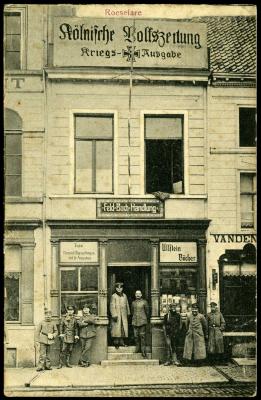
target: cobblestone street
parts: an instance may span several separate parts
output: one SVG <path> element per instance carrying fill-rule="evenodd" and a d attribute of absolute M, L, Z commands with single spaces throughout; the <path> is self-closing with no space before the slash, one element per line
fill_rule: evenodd
<path fill-rule="evenodd" d="M 9 397 L 176 397 L 174 396 L 188 397 L 247 397 L 255 395 L 255 384 L 223 384 L 221 385 L 212 385 L 208 386 L 204 385 L 173 385 L 172 387 L 128 388 L 121 389 L 83 390 L 43 391 L 37 391 L 30 389 L 13 392 L 6 391 L 6 395 Z"/>

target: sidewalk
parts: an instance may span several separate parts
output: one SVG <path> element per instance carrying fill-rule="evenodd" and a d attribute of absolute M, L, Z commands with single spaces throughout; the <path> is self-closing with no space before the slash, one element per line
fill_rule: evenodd
<path fill-rule="evenodd" d="M 162 365 L 154 366 L 123 366 L 105 367 L 98 365 L 92 365 L 88 368 L 83 368 L 76 366 L 71 369 L 66 367 L 59 369 L 55 368 L 51 371 L 36 372 L 35 368 L 10 368 L 5 370 L 5 390 L 16 390 L 28 387 L 36 389 L 64 389 L 87 388 L 89 389 L 110 387 L 137 386 L 171 385 L 186 384 L 220 384 L 227 383 L 232 380 L 236 382 L 256 382 L 255 367 L 244 368 L 231 364 L 228 366 L 220 366 L 216 368 L 208 366 L 196 367 L 180 367 L 172 366 L 166 367 Z"/>

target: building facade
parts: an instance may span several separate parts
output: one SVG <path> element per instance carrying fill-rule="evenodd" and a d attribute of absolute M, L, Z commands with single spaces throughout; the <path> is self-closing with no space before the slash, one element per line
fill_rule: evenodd
<path fill-rule="evenodd" d="M 6 364 L 10 366 L 35 366 L 37 356 L 34 344 L 34 331 L 46 308 L 50 308 L 57 323 L 68 305 L 75 304 L 77 313 L 86 302 L 97 308 L 97 335 L 92 351 L 92 362 L 98 363 L 107 358 L 108 347 L 111 343 L 109 303 L 116 281 L 123 281 L 129 302 L 133 301 L 135 289 L 141 289 L 150 306 L 150 323 L 147 330 L 147 342 L 154 358 L 163 360 L 165 355 L 162 325 L 162 318 L 168 303 L 175 301 L 185 319 L 192 302 L 198 301 L 202 313 L 207 313 L 210 300 L 218 303 L 227 321 L 226 335 L 229 343 L 242 352 L 245 343 L 255 341 L 255 310 L 256 174 L 255 112 L 256 102 L 255 79 L 255 17 L 204 18 L 188 21 L 90 19 L 79 16 L 77 5 L 10 5 L 5 10 L 5 253 L 5 317 L 9 340 L 7 347 Z M 52 356 L 55 363 L 58 359 L 59 343 L 58 338 Z M 73 357 L 76 364 L 79 350 L 76 345 Z M 242 300 L 245 295 L 249 300 L 248 308 Z"/>

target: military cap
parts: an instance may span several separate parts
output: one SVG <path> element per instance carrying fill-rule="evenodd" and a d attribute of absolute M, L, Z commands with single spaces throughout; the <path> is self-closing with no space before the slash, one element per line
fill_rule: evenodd
<path fill-rule="evenodd" d="M 44 315 L 45 314 L 49 315 L 52 314 L 52 311 L 47 309 L 44 311 Z"/>
<path fill-rule="evenodd" d="M 197 303 L 193 303 L 191 307 L 193 309 L 198 309 L 199 308 Z"/>
<path fill-rule="evenodd" d="M 117 282 L 116 284 L 115 282 L 115 287 L 121 287 L 122 288 L 123 287 L 123 283 L 121 282 Z"/>
<path fill-rule="evenodd" d="M 87 304 L 84 304 L 82 308 L 84 309 L 85 308 L 89 308 L 91 307 Z"/>
<path fill-rule="evenodd" d="M 67 310 L 74 310 L 75 312 L 75 307 L 73 305 L 69 305 L 68 307 L 67 305 Z"/>
<path fill-rule="evenodd" d="M 217 306 L 217 303 L 213 301 L 210 303 L 210 306 Z"/>

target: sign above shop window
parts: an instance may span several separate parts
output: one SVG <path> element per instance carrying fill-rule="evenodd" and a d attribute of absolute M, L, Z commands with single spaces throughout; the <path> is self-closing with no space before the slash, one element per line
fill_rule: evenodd
<path fill-rule="evenodd" d="M 191 68 L 208 69 L 207 44 L 207 36 L 206 23 L 193 23 L 165 20 L 146 20 L 116 19 L 55 17 L 54 22 L 54 66 L 92 67 L 97 66 L 108 67 L 130 67 L 132 61 L 134 67 L 171 68 Z"/>
<path fill-rule="evenodd" d="M 74 242 L 70 241 L 61 241 L 60 244 L 60 263 L 70 263 L 74 264 L 81 263 L 98 263 L 98 242 L 92 242 L 78 241 Z"/>
<path fill-rule="evenodd" d="M 196 242 L 160 242 L 160 262 L 173 263 L 197 263 L 197 246 Z"/>
<path fill-rule="evenodd" d="M 137 219 L 142 218 L 164 218 L 164 207 L 162 202 L 156 199 L 101 199 L 97 199 L 97 218 L 133 218 Z"/>

